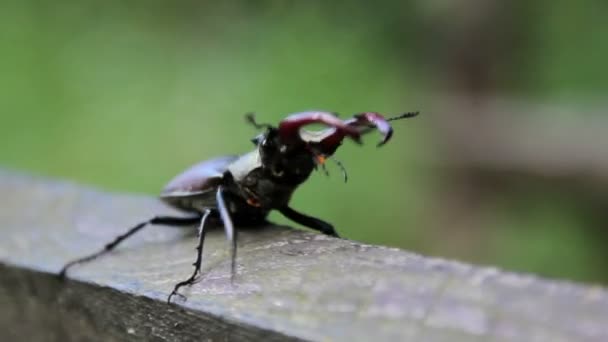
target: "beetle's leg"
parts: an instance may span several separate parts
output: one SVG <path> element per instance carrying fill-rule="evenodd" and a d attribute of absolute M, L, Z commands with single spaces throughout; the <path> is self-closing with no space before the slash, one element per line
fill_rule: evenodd
<path fill-rule="evenodd" d="M 111 242 L 105 245 L 103 249 L 97 252 L 81 258 L 69 262 L 63 267 L 59 273 L 59 278 L 64 278 L 68 269 L 75 265 L 91 261 L 111 251 L 119 244 L 123 241 L 148 225 L 184 226 L 191 225 L 199 221 L 200 217 L 180 217 L 158 216 L 141 223 L 128 230 L 127 232 L 117 237 Z"/>
<path fill-rule="evenodd" d="M 287 206 L 278 209 L 281 214 L 297 223 L 301 224 L 308 227 L 318 231 L 324 234 L 335 237 L 340 237 L 332 225 L 324 221 L 298 212 Z"/>
<path fill-rule="evenodd" d="M 216 200 L 221 219 L 222 219 L 224 226 L 226 237 L 228 241 L 231 245 L 231 282 L 234 282 L 236 271 L 237 242 L 237 233 L 234 228 L 232 220 L 223 195 L 223 189 L 220 184 L 216 193 Z"/>
<path fill-rule="evenodd" d="M 282 120 L 279 124 L 278 130 L 282 140 L 285 143 L 302 141 L 299 131 L 303 126 L 315 123 L 322 123 L 335 129 L 341 133 L 343 137 L 347 136 L 358 142 L 360 141 L 360 133 L 358 129 L 347 124 L 331 113 L 327 112 L 320 112 L 312 111 L 310 112 L 304 112 L 293 114 Z"/>
<path fill-rule="evenodd" d="M 171 293 L 168 297 L 167 302 L 169 305 L 171 302 L 171 298 L 175 295 L 183 296 L 178 293 L 179 288 L 183 286 L 193 284 L 197 276 L 200 272 L 202 261 L 202 255 L 203 247 L 205 236 L 205 232 L 204 228 L 208 217 L 211 213 L 211 209 L 207 209 L 203 214 L 202 218 L 200 219 L 200 223 L 198 231 L 198 243 L 196 248 L 197 254 L 196 260 L 193 264 L 194 268 L 194 272 L 192 274 L 187 280 L 177 283 Z"/>

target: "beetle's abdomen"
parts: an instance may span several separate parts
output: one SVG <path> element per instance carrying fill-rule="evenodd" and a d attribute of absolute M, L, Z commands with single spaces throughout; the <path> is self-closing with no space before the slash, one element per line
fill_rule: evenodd
<path fill-rule="evenodd" d="M 179 195 L 175 196 L 167 195 L 163 195 L 159 198 L 168 205 L 177 209 L 189 212 L 203 212 L 207 208 L 213 209 L 217 208 L 216 199 L 216 191 L 212 190 L 208 190 L 208 191 L 200 193 L 188 195 Z"/>
<path fill-rule="evenodd" d="M 168 183 L 162 192 L 160 196 L 177 196 L 182 195 L 186 196 L 207 191 L 207 190 L 215 188 L 221 183 L 223 174 L 227 170 L 229 165 L 236 160 L 239 156 L 224 156 L 205 161 L 197 164 L 191 167 L 182 173 L 178 175 Z"/>
<path fill-rule="evenodd" d="M 223 182 L 223 174 L 231 163 L 239 157 L 236 156 L 224 156 L 202 162 L 193 166 L 177 176 L 169 182 L 162 192 L 160 198 L 167 204 L 180 210 L 200 212 L 206 208 L 216 208 L 215 194 L 217 187 Z"/>

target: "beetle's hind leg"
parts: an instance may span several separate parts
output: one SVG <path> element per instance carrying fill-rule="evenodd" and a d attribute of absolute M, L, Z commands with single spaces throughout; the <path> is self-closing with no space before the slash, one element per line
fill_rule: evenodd
<path fill-rule="evenodd" d="M 101 256 L 110 252 L 120 244 L 120 243 L 136 233 L 148 225 L 182 226 L 186 226 L 194 224 L 200 220 L 200 216 L 194 217 L 181 217 L 157 216 L 147 221 L 142 222 L 130 229 L 125 233 L 116 237 L 113 241 L 105 245 L 103 249 L 97 252 L 81 258 L 76 259 L 65 264 L 64 266 L 58 274 L 60 278 L 65 278 L 68 269 L 76 265 L 89 262 Z"/>
<path fill-rule="evenodd" d="M 167 299 L 167 303 L 171 304 L 171 298 L 175 295 L 185 298 L 184 296 L 178 293 L 179 289 L 184 286 L 193 284 L 196 280 L 201 268 L 203 247 L 205 236 L 205 232 L 204 228 L 208 217 L 211 213 L 211 209 L 207 209 L 203 214 L 200 220 L 200 225 L 198 231 L 198 243 L 196 248 L 197 254 L 196 260 L 193 264 L 194 268 L 194 271 L 191 276 L 187 279 L 176 284 L 173 290 Z"/>
<path fill-rule="evenodd" d="M 277 210 L 286 217 L 297 223 L 298 223 L 327 235 L 339 238 L 340 237 L 334 227 L 330 224 L 320 219 L 315 218 L 301 213 L 296 211 L 288 206 L 285 206 Z"/>

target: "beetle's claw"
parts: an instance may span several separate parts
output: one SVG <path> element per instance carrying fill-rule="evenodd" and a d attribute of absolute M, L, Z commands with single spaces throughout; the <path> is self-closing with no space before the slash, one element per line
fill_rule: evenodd
<path fill-rule="evenodd" d="M 393 133 L 392 128 L 387 132 L 381 134 L 383 134 L 383 139 L 379 142 L 377 143 L 377 147 L 380 147 L 387 143 L 391 138 Z"/>
<path fill-rule="evenodd" d="M 381 141 L 376 145 L 379 147 L 383 145 L 391 139 L 392 133 L 392 128 L 388 121 L 384 118 L 381 114 L 373 112 L 367 112 L 358 114 L 354 116 L 355 120 L 354 125 L 369 128 L 376 128 L 380 132 L 383 137 Z"/>
<path fill-rule="evenodd" d="M 168 296 L 167 301 L 168 304 L 172 304 L 173 303 L 172 300 L 173 296 L 174 296 L 178 297 L 181 302 L 185 302 L 187 301 L 187 297 L 186 296 L 179 293 L 176 291 L 174 291 Z"/>
<path fill-rule="evenodd" d="M 334 128 L 344 136 L 348 136 L 357 142 L 360 142 L 360 133 L 357 127 L 353 127 L 346 122 L 340 119 L 332 113 L 328 112 L 311 111 L 293 114 L 289 116 L 281 121 L 278 128 L 280 136 L 285 143 L 299 141 L 303 141 L 299 131 L 303 127 L 310 124 L 319 123 L 324 124 L 330 127 Z"/>
<path fill-rule="evenodd" d="M 393 132 L 392 126 L 388 123 L 391 121 L 402 119 L 415 117 L 415 116 L 419 115 L 419 111 L 414 112 L 407 112 L 397 116 L 388 118 L 385 119 L 378 114 L 377 122 L 381 122 L 381 125 L 376 124 L 376 126 L 383 136 L 383 139 L 376 146 L 379 147 L 385 144 L 391 139 Z"/>
<path fill-rule="evenodd" d="M 337 128 L 327 132 L 323 139 L 318 143 L 322 152 L 327 155 L 332 155 L 346 136 L 350 136 L 355 143 L 361 143 L 360 136 L 371 131 L 374 128 L 378 130 L 382 136 L 377 145 L 379 147 L 385 144 L 391 139 L 393 132 L 392 128 L 389 122 L 395 120 L 406 118 L 410 118 L 416 116 L 420 112 L 408 112 L 388 119 L 376 112 L 362 112 L 364 113 L 355 114 L 352 118 L 342 121 L 349 127 L 356 129 L 359 134 L 355 134 L 349 135 L 345 130 L 341 130 Z"/>

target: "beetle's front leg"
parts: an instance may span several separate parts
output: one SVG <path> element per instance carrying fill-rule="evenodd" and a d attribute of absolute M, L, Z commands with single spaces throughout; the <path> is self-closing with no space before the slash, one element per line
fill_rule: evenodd
<path fill-rule="evenodd" d="M 237 246 L 237 232 L 234 227 L 223 193 L 223 187 L 219 186 L 216 192 L 216 200 L 218 207 L 219 214 L 224 226 L 226 237 L 231 245 L 231 281 L 233 284 L 236 274 L 236 268 Z"/>
<path fill-rule="evenodd" d="M 330 224 L 324 221 L 301 213 L 296 211 L 288 206 L 283 207 L 278 209 L 281 214 L 295 222 L 298 223 L 327 235 L 339 238 L 340 237 L 334 227 Z"/>

